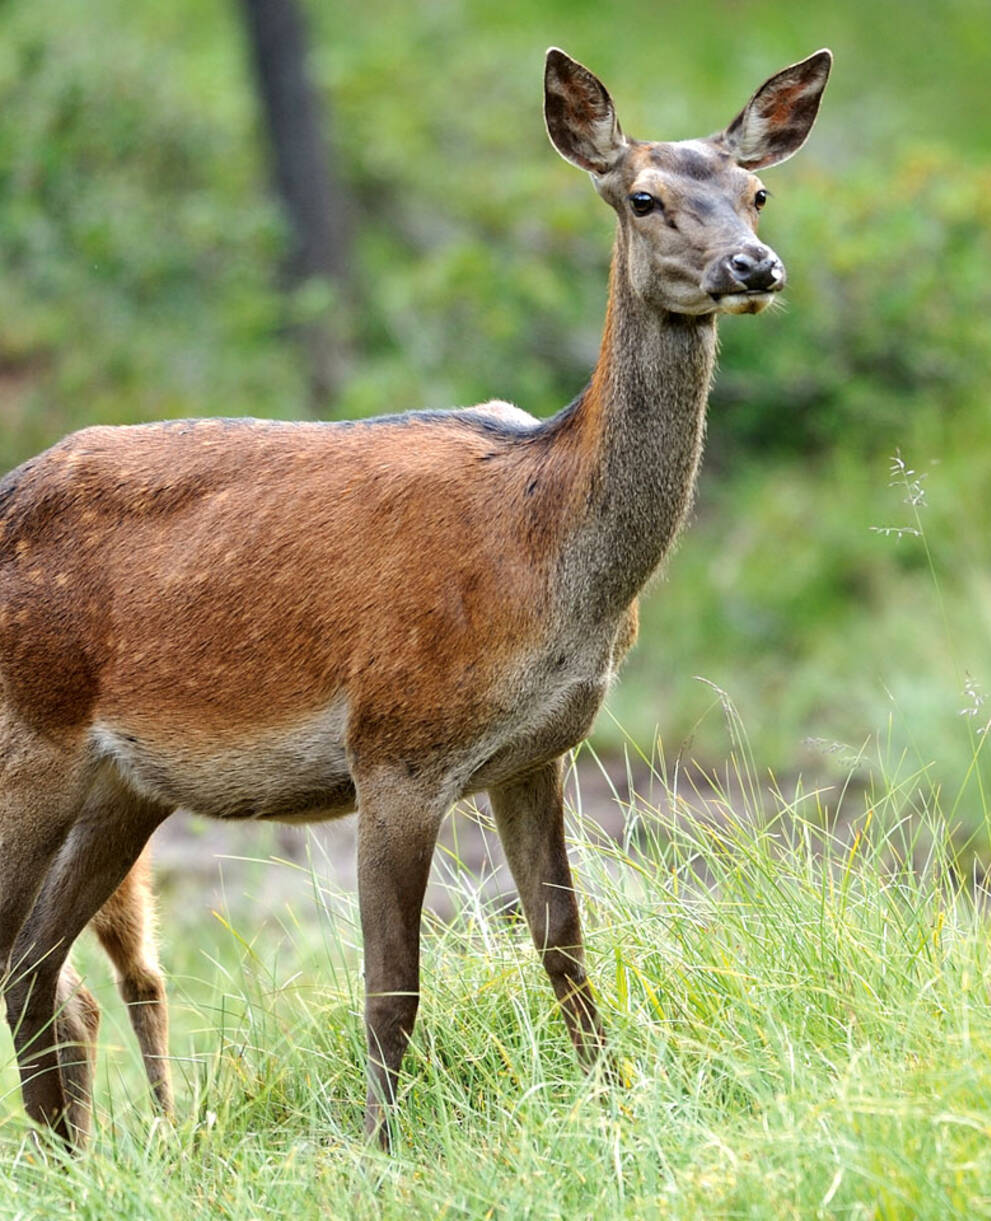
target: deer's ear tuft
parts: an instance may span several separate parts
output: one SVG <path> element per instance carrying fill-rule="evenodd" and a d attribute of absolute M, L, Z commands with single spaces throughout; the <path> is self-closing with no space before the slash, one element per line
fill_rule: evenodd
<path fill-rule="evenodd" d="M 544 115 L 548 133 L 554 146 L 565 159 L 580 168 L 599 175 L 607 173 L 616 163 L 626 144 L 609 94 L 597 77 L 582 65 L 557 48 L 550 48 L 546 55 Z"/>
<path fill-rule="evenodd" d="M 824 49 L 770 77 L 756 92 L 746 106 L 717 139 L 730 151 L 741 167 L 754 171 L 783 162 L 802 147 L 814 124 L 832 64 L 832 52 Z"/>

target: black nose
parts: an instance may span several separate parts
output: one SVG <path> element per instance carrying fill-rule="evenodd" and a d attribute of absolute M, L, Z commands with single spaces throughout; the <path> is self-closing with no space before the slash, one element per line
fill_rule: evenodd
<path fill-rule="evenodd" d="M 780 286 L 784 278 L 783 266 L 777 256 L 765 248 L 757 248 L 749 251 L 741 251 L 729 257 L 726 262 L 729 271 L 733 278 L 750 291 L 772 290 Z"/>

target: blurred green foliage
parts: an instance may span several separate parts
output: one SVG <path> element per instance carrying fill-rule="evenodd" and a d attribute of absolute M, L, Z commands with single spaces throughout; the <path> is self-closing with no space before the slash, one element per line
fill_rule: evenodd
<path fill-rule="evenodd" d="M 991 675 L 986 626 L 959 610 L 958 647 L 948 643 L 917 542 L 871 534 L 897 500 L 884 485 L 887 453 L 943 461 L 935 548 L 943 547 L 942 600 L 962 609 L 986 580 L 986 481 L 973 475 L 991 438 L 987 392 L 991 370 L 991 109 L 987 105 L 987 0 L 798 6 L 770 0 L 697 0 L 664 4 L 496 0 L 309 4 L 313 78 L 328 104 L 328 137 L 354 203 L 356 303 L 315 285 L 287 300 L 277 274 L 287 235 L 267 185 L 265 158 L 237 7 L 232 1 L 8 0 L 0 9 L 0 463 L 9 466 L 81 424 L 203 414 L 305 415 L 310 409 L 304 366 L 290 334 L 293 321 L 326 314 L 353 339 L 354 365 L 339 398 L 323 414 L 345 416 L 505 397 L 546 415 L 580 390 L 596 357 L 612 222 L 583 175 L 561 162 L 547 144 L 539 111 L 542 50 L 557 42 L 601 73 L 631 134 L 664 139 L 704 134 L 725 124 L 767 74 L 825 44 L 838 57 L 820 121 L 806 150 L 765 178 L 773 194 L 763 229 L 790 269 L 786 305 L 769 316 L 725 321 L 698 524 L 648 608 L 639 658 L 620 686 L 618 710 L 636 736 L 660 722 L 669 741 L 689 734 L 698 704 L 686 676 L 706 672 L 735 692 L 769 762 L 793 767 L 805 735 L 860 736 L 885 720 L 883 691 L 924 689 L 922 655 L 959 653 L 943 667 L 939 700 L 906 698 L 920 752 L 953 758 L 960 724 L 952 705 L 964 670 Z"/>
<path fill-rule="evenodd" d="M 933 73 L 932 47 L 918 42 L 903 80 L 882 46 L 862 45 L 883 27 L 905 55 L 931 19 L 923 5 L 834 5 L 830 15 L 799 17 L 780 6 L 709 2 L 704 7 L 628 5 L 621 21 L 600 6 L 378 3 L 311 7 L 312 71 L 336 120 L 328 134 L 353 195 L 358 247 L 358 304 L 344 325 L 355 335 L 353 376 L 327 414 L 349 415 L 506 397 L 545 415 L 580 389 L 595 358 L 609 252 L 610 219 L 583 176 L 560 162 L 545 141 L 540 115 L 541 51 L 554 38 L 595 64 L 610 85 L 627 127 L 656 137 L 701 134 L 726 122 L 766 74 L 834 36 L 839 63 L 819 128 L 797 162 L 767 176 L 775 195 L 765 228 L 791 269 L 790 306 L 773 321 L 724 325 L 724 362 L 715 402 L 730 407 L 716 443 L 792 449 L 833 442 L 855 427 L 865 441 L 887 441 L 906 414 L 936 393 L 955 404 L 970 397 L 989 372 L 982 327 L 989 302 L 989 171 L 959 152 L 990 137 L 967 107 L 959 60 L 973 54 L 970 22 L 980 5 L 944 5 L 940 45 L 957 70 L 933 101 L 923 86 Z M 236 5 L 212 2 L 126 5 L 120 0 L 37 0 L 0 9 L 2 327 L 0 361 L 6 386 L 0 458 L 8 464 L 82 422 L 218 412 L 295 415 L 307 410 L 300 365 L 286 330 L 299 316 L 344 309 L 334 294 L 284 300 L 275 272 L 286 234 L 270 196 Z"/>
<path fill-rule="evenodd" d="M 921 413 L 972 408 L 986 396 L 991 368 L 988 322 L 991 296 L 991 165 L 974 166 L 945 151 L 924 150 L 900 156 L 880 174 L 873 166 L 859 166 L 841 178 L 822 171 L 807 176 L 781 206 L 782 218 L 775 217 L 775 246 L 787 249 L 790 272 L 796 283 L 782 315 L 760 335 L 724 326 L 723 368 L 713 401 L 729 410 L 720 423 L 721 440 L 754 449 L 813 450 L 850 444 L 863 451 L 905 442 L 908 417 Z"/>

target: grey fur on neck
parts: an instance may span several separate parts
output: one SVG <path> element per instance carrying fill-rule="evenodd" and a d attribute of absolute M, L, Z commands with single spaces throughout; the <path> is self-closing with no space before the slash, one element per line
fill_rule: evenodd
<path fill-rule="evenodd" d="M 691 508 L 704 439 L 706 405 L 715 361 L 716 329 L 714 314 L 695 317 L 663 313 L 649 307 L 629 289 L 620 244 L 614 257 L 609 311 L 598 365 L 593 380 L 572 413 L 572 426 L 600 437 L 588 456 L 586 510 L 572 539 L 565 547 L 560 571 L 566 599 L 582 604 L 596 622 L 624 610 L 661 564 Z"/>

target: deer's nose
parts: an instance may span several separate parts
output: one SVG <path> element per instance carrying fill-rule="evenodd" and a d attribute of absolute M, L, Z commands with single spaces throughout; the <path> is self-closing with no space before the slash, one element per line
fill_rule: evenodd
<path fill-rule="evenodd" d="M 783 265 L 776 255 L 766 247 L 757 247 L 737 252 L 727 258 L 726 266 L 732 278 L 737 281 L 748 291 L 773 291 L 782 286 L 785 278 Z"/>

